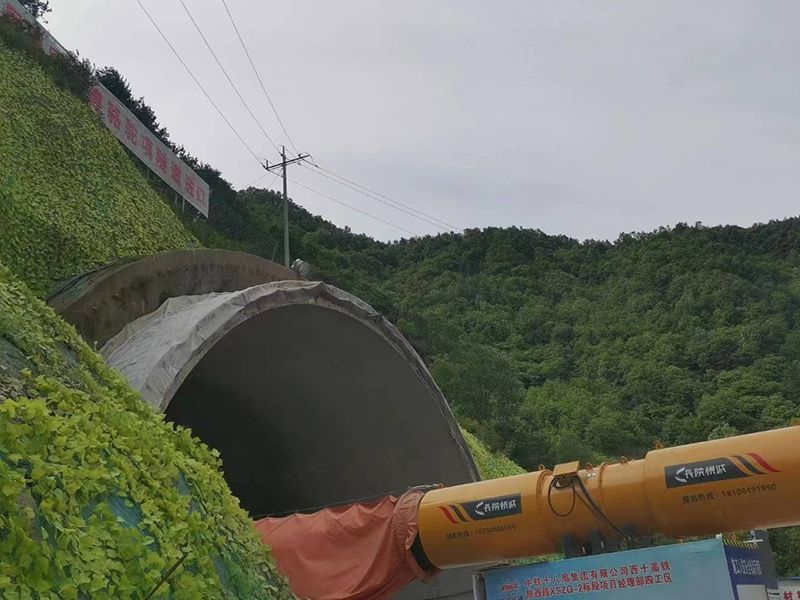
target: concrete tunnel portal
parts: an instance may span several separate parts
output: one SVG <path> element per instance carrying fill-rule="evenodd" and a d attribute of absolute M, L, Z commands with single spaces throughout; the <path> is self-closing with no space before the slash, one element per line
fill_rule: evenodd
<path fill-rule="evenodd" d="M 445 400 L 420 358 L 397 330 L 363 301 L 324 283 L 299 281 L 291 272 L 257 257 L 230 252 L 194 250 L 155 256 L 80 277 L 51 296 L 50 303 L 101 347 L 107 362 L 121 371 L 147 402 L 165 413 L 168 420 L 191 428 L 194 434 L 221 453 L 226 480 L 244 508 L 253 516 L 308 509 L 424 484 L 457 484 L 479 479 L 475 464 Z M 208 264 L 224 263 L 225 269 L 208 269 Z M 98 313 L 102 313 L 102 331 L 98 331 Z"/>
<path fill-rule="evenodd" d="M 346 313 L 313 303 L 278 307 L 250 318 L 219 340 L 194 366 L 165 409 L 168 420 L 190 427 L 198 437 L 221 452 L 227 482 L 245 509 L 255 516 L 295 511 L 391 491 L 410 485 L 447 482 L 466 477 L 464 457 L 454 443 L 447 449 L 419 441 L 452 438 L 451 426 L 431 400 L 431 391 L 397 351 L 377 332 Z"/>

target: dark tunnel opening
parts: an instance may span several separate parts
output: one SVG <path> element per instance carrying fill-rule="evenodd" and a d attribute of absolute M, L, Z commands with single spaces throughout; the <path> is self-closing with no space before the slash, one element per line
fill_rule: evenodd
<path fill-rule="evenodd" d="M 172 398 L 166 410 L 167 419 L 191 428 L 201 440 L 220 451 L 226 478 L 232 490 L 252 516 L 291 512 L 398 490 L 408 486 L 437 483 L 456 484 L 470 479 L 463 455 L 428 383 L 389 341 L 365 323 L 337 309 L 313 304 L 296 304 L 269 309 L 243 322 L 218 341 L 199 361 Z"/>

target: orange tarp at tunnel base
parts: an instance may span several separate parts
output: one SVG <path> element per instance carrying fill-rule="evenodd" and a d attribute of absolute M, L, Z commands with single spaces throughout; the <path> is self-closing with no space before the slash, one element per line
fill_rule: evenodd
<path fill-rule="evenodd" d="M 398 498 L 391 496 L 369 503 L 358 503 L 328 508 L 312 514 L 296 514 L 282 518 L 265 518 L 254 523 L 265 544 L 270 546 L 278 568 L 288 579 L 292 589 L 298 597 L 313 600 L 375 600 L 387 598 L 411 581 L 432 577 L 435 573 L 423 570 L 412 555 L 411 549 L 418 532 L 417 511 L 424 492 L 412 489 Z"/>

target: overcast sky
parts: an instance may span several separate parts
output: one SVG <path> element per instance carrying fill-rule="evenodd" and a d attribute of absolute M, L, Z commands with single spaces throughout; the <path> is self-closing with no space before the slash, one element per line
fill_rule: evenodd
<path fill-rule="evenodd" d="M 800 3 L 796 0 L 548 0 L 404 0 L 307 0 L 303 1 L 227 0 L 273 101 L 299 150 L 313 153 L 318 164 L 460 228 L 517 225 L 580 238 L 615 239 L 621 231 L 646 230 L 682 222 L 750 224 L 800 214 Z M 48 28 L 64 45 L 99 65 L 114 65 L 129 79 L 135 94 L 144 96 L 175 141 L 217 168 L 237 187 L 247 186 L 264 172 L 206 100 L 134 0 L 52 0 Z M 178 0 L 141 0 L 229 119 L 258 156 L 278 158 L 219 70 Z M 184 0 L 268 134 L 279 144 L 286 141 L 263 96 L 219 0 Z M 437 229 L 297 167 L 289 170 L 292 178 L 416 234 L 434 233 Z M 387 240 L 409 235 L 290 183 L 290 196 L 305 208 L 338 224 Z"/>

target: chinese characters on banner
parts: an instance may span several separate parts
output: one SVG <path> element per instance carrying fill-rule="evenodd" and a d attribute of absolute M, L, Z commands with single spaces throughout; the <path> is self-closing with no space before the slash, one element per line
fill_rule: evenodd
<path fill-rule="evenodd" d="M 210 190 L 208 184 L 198 177 L 196 173 L 159 140 L 121 103 L 105 87 L 98 83 L 89 91 L 89 101 L 91 106 L 102 118 L 105 124 L 117 138 L 167 184 L 202 214 L 208 216 Z"/>
<path fill-rule="evenodd" d="M 779 580 L 780 600 L 800 600 L 800 580 L 794 579 L 796 580 L 785 579 L 787 580 Z"/>
<path fill-rule="evenodd" d="M 565 571 L 542 577 L 528 577 L 523 581 L 526 592 L 526 598 L 545 598 L 558 595 L 583 594 L 592 592 L 621 590 L 631 588 L 644 588 L 657 585 L 671 585 L 673 581 L 670 562 L 666 560 L 658 562 L 615 566 L 608 568 L 598 568 L 576 571 Z M 505 592 L 512 589 L 507 584 Z"/>
<path fill-rule="evenodd" d="M 486 600 L 525 600 L 560 597 L 586 598 L 590 600 L 614 600 L 628 598 L 632 600 L 664 600 L 704 598 L 719 600 L 737 600 L 721 539 L 621 552 L 516 567 L 493 569 L 482 574 L 484 592 L 475 595 Z"/>
<path fill-rule="evenodd" d="M 130 150 L 179 195 L 206 217 L 208 217 L 210 188 L 192 169 L 159 140 L 105 87 L 98 83 L 89 91 L 89 102 L 93 109 L 101 116 L 103 121 L 120 142 Z M 0 0 L 0 13 L 12 19 L 23 20 L 37 27 L 40 31 L 44 51 L 50 54 L 58 53 L 67 55 L 68 51 L 55 40 L 30 14 L 17 0 Z"/>

